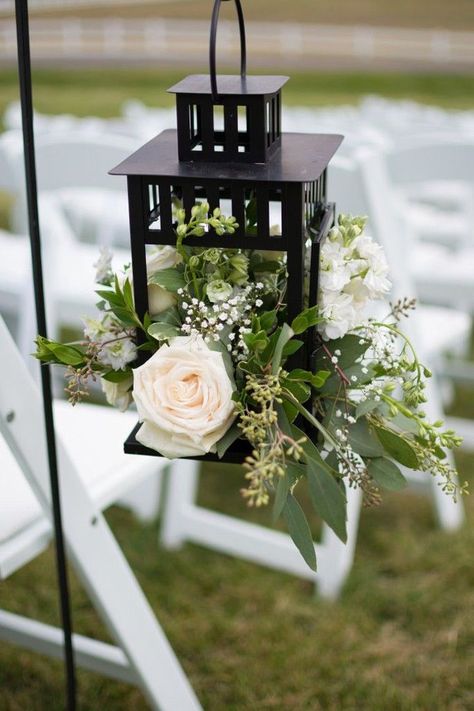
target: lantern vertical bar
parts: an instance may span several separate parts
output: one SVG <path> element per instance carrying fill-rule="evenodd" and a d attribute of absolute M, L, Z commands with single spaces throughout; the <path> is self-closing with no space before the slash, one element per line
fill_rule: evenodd
<path fill-rule="evenodd" d="M 130 222 L 131 248 L 133 271 L 133 284 L 135 311 L 142 322 L 148 309 L 146 250 L 146 237 L 149 228 L 148 221 L 148 187 L 145 180 L 139 177 L 128 177 L 129 214 Z M 138 329 L 137 336 L 137 342 L 140 346 L 146 339 L 142 331 Z M 143 353 L 139 353 L 139 362 L 144 360 Z"/>
<path fill-rule="evenodd" d="M 284 203 L 286 207 L 283 212 L 283 233 L 287 236 L 288 242 L 287 262 L 288 278 L 287 291 L 288 319 L 290 323 L 304 308 L 304 278 L 305 244 L 305 225 L 304 221 L 305 207 L 305 190 L 304 183 L 289 183 L 286 189 L 286 199 Z M 292 364 L 304 367 L 306 354 L 301 350 L 292 358 Z"/>

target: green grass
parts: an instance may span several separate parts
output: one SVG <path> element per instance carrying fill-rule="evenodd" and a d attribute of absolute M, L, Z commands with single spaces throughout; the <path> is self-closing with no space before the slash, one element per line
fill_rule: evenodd
<path fill-rule="evenodd" d="M 172 71 L 134 70 L 98 70 L 38 71 L 34 72 L 34 102 L 38 111 L 46 113 L 63 113 L 68 112 L 78 115 L 94 115 L 108 117 L 120 115 L 123 102 L 129 99 L 139 99 L 151 106 L 173 106 L 174 97 L 166 93 L 166 89 L 188 73 L 185 69 Z M 294 105 L 321 106 L 343 104 L 355 104 L 366 94 L 376 94 L 395 99 L 409 99 L 450 108 L 474 108 L 474 79 L 468 75 L 406 75 L 394 73 L 376 74 L 331 72 L 315 73 L 294 73 L 284 91 L 285 104 Z M 0 74 L 0 115 L 11 101 L 18 100 L 17 76 L 14 71 L 6 70 Z M 204 67 L 193 67 L 190 72 L 203 71 Z"/>
<path fill-rule="evenodd" d="M 450 3 L 440 0 L 399 0 L 395 3 L 391 0 L 337 0 L 301 0 L 291 3 L 286 0 L 249 0 L 243 3 L 245 16 L 247 20 L 308 22 L 334 24 L 363 24 L 411 27 L 435 27 L 466 30 L 474 28 L 474 8 L 471 0 L 454 0 Z M 165 2 L 141 2 L 137 0 L 126 5 L 118 5 L 112 10 L 110 6 L 92 8 L 88 7 L 81 11 L 76 9 L 42 12 L 37 14 L 62 15 L 66 14 L 94 16 L 113 16 L 138 17 L 157 16 L 177 18 L 204 19 L 210 17 L 212 4 L 207 0 L 176 0 Z M 235 16 L 235 8 L 232 3 L 223 3 L 222 18 Z"/>

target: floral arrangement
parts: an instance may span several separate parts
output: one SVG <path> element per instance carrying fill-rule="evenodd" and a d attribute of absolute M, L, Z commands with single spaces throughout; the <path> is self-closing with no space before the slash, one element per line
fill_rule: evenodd
<path fill-rule="evenodd" d="M 317 568 L 309 525 L 295 495 L 300 487 L 307 487 L 313 507 L 342 540 L 346 539 L 346 486 L 362 488 L 368 505 L 379 502 L 381 489 L 398 490 L 406 484 L 401 466 L 439 477 L 444 491 L 455 498 L 464 491 L 444 452 L 461 444 L 453 430 L 442 430 L 442 422 L 429 422 L 421 407 L 425 401 L 425 380 L 431 373 L 420 363 L 412 344 L 399 327 L 415 303 L 405 300 L 392 305 L 385 319 L 369 318 L 366 308 L 389 292 L 388 268 L 383 249 L 364 233 L 365 219 L 341 215 L 321 247 L 319 305 L 311 304 L 289 324 L 285 302 L 287 275 L 285 253 L 223 248 L 194 248 L 192 238 L 211 228 L 224 239 L 238 227 L 235 220 L 204 204 L 196 204 L 187 223 L 184 209 L 176 207 L 176 246 L 153 247 L 147 261 L 149 311 L 142 321 L 135 312 L 131 269 L 113 274 L 110 254 L 103 251 L 97 265 L 98 317 L 84 319 L 84 340 L 66 345 L 38 337 L 36 357 L 42 362 L 66 365 L 67 391 L 73 404 L 88 394 L 88 382 L 100 378 L 108 402 L 125 411 L 134 400 L 141 424 L 136 436 L 139 442 L 167 458 L 196 457 L 215 452 L 221 459 L 238 438 L 247 442 L 248 454 L 243 455 L 246 485 L 241 492 L 250 506 L 266 506 L 272 498 L 275 519 L 283 516 L 294 542 L 310 567 Z M 303 346 L 306 335 L 317 332 L 317 346 L 312 369 L 292 368 L 290 359 Z M 138 354 L 145 351 L 147 358 L 140 366 L 136 362 Z"/>

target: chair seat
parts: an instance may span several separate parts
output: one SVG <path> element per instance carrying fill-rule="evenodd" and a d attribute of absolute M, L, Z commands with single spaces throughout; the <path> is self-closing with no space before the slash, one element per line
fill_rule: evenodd
<path fill-rule="evenodd" d="M 411 318 L 414 322 L 414 327 L 418 335 L 418 343 L 423 350 L 423 357 L 426 357 L 430 364 L 435 364 L 436 360 L 446 355 L 464 356 L 468 351 L 471 328 L 471 319 L 469 314 L 449 308 L 434 306 L 420 305 Z"/>
<path fill-rule="evenodd" d="M 21 296 L 24 290 L 27 280 L 31 280 L 30 252 L 28 238 L 22 235 L 16 235 L 0 229 L 0 308 L 10 311 L 12 309 L 16 311 L 18 307 L 18 300 Z"/>
<path fill-rule="evenodd" d="M 123 453 L 122 444 L 136 422 L 136 415 L 132 413 L 121 413 L 108 407 L 84 404 L 73 407 L 64 401 L 56 401 L 55 406 L 55 420 L 57 432 L 71 457 L 92 498 L 100 509 L 104 509 L 154 472 L 158 472 L 168 464 L 167 460 L 154 457 L 132 457 Z M 2 493 L 0 500 L 0 565 L 2 554 L 2 544 L 38 522 L 43 516 L 40 506 L 5 441 L 0 438 L 0 489 Z"/>
<path fill-rule="evenodd" d="M 448 305 L 463 308 L 474 314 L 474 248 L 467 248 L 454 251 L 440 245 L 430 244 L 419 245 L 413 250 L 411 268 L 421 299 L 429 303 Z"/>

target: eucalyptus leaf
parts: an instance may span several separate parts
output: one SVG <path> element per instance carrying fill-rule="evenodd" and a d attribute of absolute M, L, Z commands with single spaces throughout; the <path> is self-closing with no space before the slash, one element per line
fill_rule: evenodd
<path fill-rule="evenodd" d="M 168 340 L 177 336 L 180 334 L 180 329 L 176 326 L 169 323 L 158 322 L 154 322 L 148 329 L 148 334 L 152 337 L 159 341 Z"/>
<path fill-rule="evenodd" d="M 105 380 L 112 383 L 121 383 L 131 378 L 133 372 L 129 369 L 117 371 L 112 370 L 100 376 Z"/>
<path fill-rule="evenodd" d="M 219 441 L 216 446 L 218 458 L 221 459 L 229 448 L 240 436 L 242 434 L 240 429 L 235 422 Z"/>
<path fill-rule="evenodd" d="M 417 470 L 419 466 L 418 458 L 416 453 L 410 444 L 403 438 L 391 430 L 379 427 L 375 427 L 376 434 L 386 452 L 398 462 L 403 465 L 413 470 Z"/>
<path fill-rule="evenodd" d="M 374 457 L 384 456 L 384 448 L 381 443 L 372 432 L 365 418 L 361 418 L 354 424 L 350 425 L 348 435 L 348 440 L 353 449 L 361 456 Z"/>
<path fill-rule="evenodd" d="M 394 462 L 384 457 L 369 459 L 367 466 L 369 474 L 374 480 L 378 484 L 382 487 L 388 490 L 395 491 L 401 490 L 406 486 L 407 482 L 397 466 Z"/>
<path fill-rule="evenodd" d="M 314 458 L 308 457 L 307 476 L 310 496 L 313 506 L 318 514 L 332 529 L 340 539 L 341 541 L 346 542 L 347 538 L 346 521 L 347 517 L 346 508 L 346 499 L 341 489 L 335 479 L 328 471 L 326 467 Z"/>
<path fill-rule="evenodd" d="M 289 493 L 283 511 L 283 515 L 286 521 L 289 533 L 296 546 L 309 567 L 315 572 L 317 568 L 316 556 L 314 544 L 309 526 L 305 516 L 300 506 L 294 497 Z"/>
<path fill-rule="evenodd" d="M 371 399 L 366 399 L 366 400 L 358 403 L 356 407 L 355 414 L 356 420 L 363 416 L 371 412 L 377 408 L 381 403 Z"/>
<path fill-rule="evenodd" d="M 149 278 L 149 283 L 156 284 L 170 292 L 177 292 L 179 288 L 184 288 L 186 285 L 184 274 L 175 267 L 171 267 L 157 272 Z"/>

